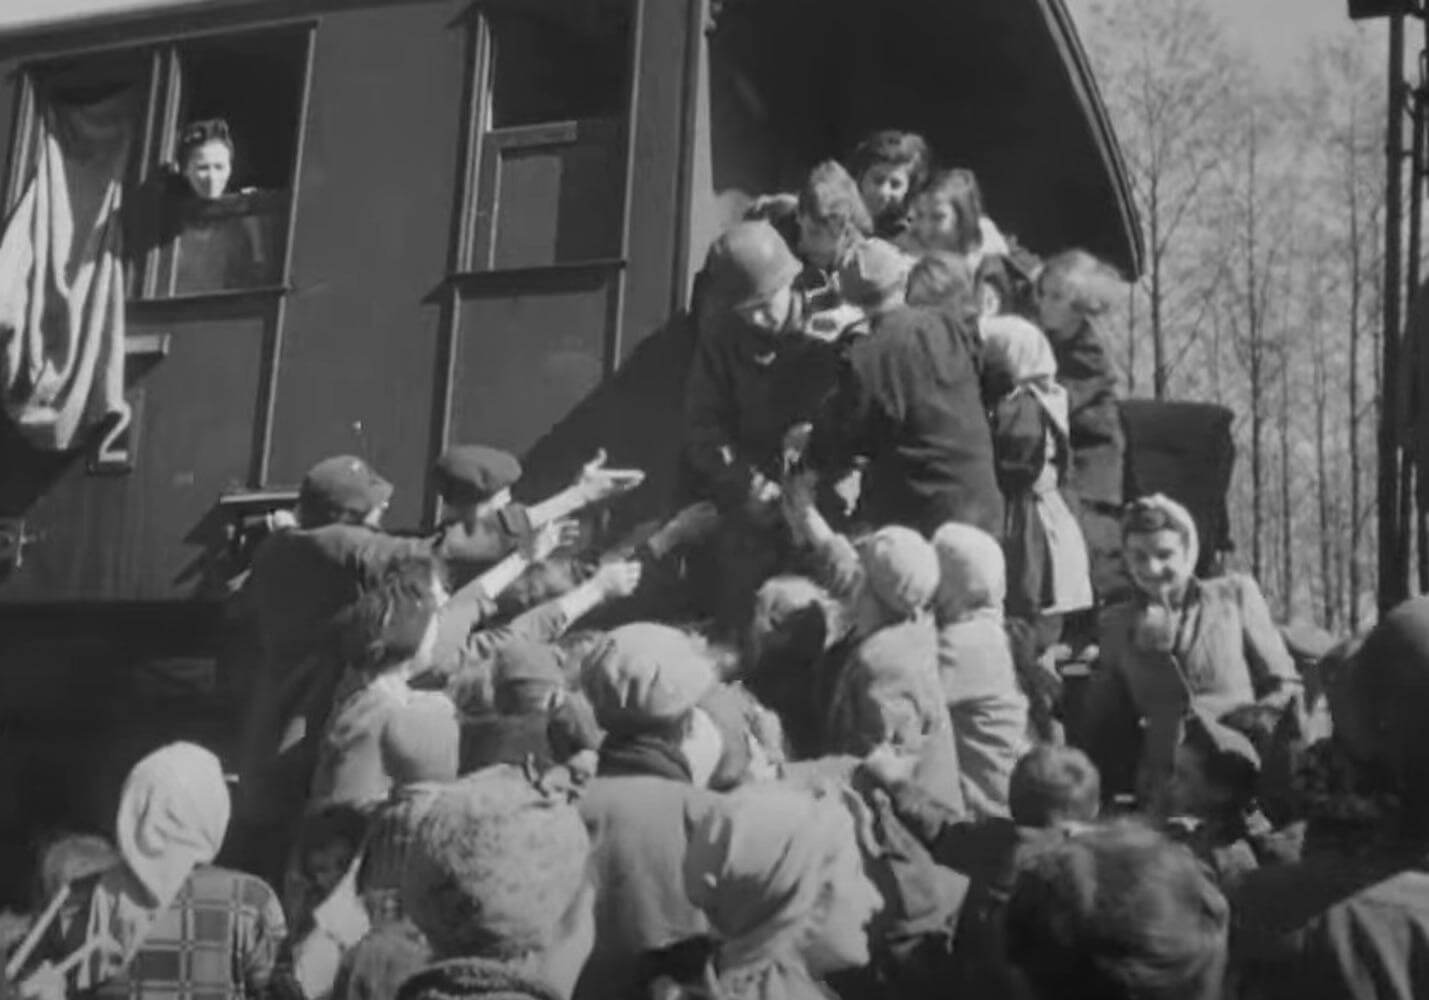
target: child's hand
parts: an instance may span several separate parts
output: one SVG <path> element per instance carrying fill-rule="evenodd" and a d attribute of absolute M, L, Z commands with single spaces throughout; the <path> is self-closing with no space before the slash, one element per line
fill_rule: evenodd
<path fill-rule="evenodd" d="M 917 758 L 901 751 L 889 743 L 883 743 L 874 749 L 864 760 L 861 765 L 862 770 L 881 785 L 889 787 L 909 782 L 912 778 L 917 765 Z"/>
<path fill-rule="evenodd" d="M 582 492 L 587 503 L 594 503 L 632 490 L 642 484 L 646 474 L 641 470 L 606 469 L 607 454 L 604 449 L 600 449 L 594 458 L 584 466 L 576 482 L 576 488 Z"/>
<path fill-rule="evenodd" d="M 607 601 L 631 596 L 638 588 L 642 576 L 643 568 L 639 562 L 629 561 L 607 562 L 598 569 L 592 581 Z"/>
<path fill-rule="evenodd" d="M 540 562 L 548 559 L 559 549 L 575 544 L 580 539 L 580 524 L 572 519 L 551 521 L 540 528 L 531 539 L 525 553 L 530 562 Z"/>

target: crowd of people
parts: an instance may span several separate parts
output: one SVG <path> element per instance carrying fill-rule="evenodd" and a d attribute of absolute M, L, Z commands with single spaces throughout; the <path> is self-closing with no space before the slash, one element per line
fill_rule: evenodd
<path fill-rule="evenodd" d="M 611 539 L 600 512 L 643 481 L 597 456 L 565 490 L 534 504 L 513 501 L 522 471 L 515 457 L 475 444 L 449 448 L 432 472 L 447 514 L 435 534 L 391 534 L 379 526 L 394 488 L 360 458 L 330 457 L 308 471 L 294 517 L 277 517 L 235 599 L 254 643 L 233 655 L 246 706 L 241 743 L 227 770 L 210 748 L 171 743 L 139 762 L 123 788 L 113 838 L 62 837 L 39 859 L 30 932 L 8 952 L 3 991 L 21 997 L 597 1000 L 799 1000 L 946 997 L 1076 1000 L 1406 998 L 1428 994 L 1429 743 L 1417 731 L 1429 711 L 1429 600 L 1412 601 L 1314 664 L 1296 665 L 1253 578 L 1199 578 L 1196 521 L 1162 494 L 1123 502 L 1115 381 L 1094 321 L 1107 306 L 1110 270 L 1080 250 L 1038 260 L 985 216 L 972 172 L 940 168 L 915 134 L 871 135 L 847 162 L 818 164 L 797 194 L 765 196 L 714 242 L 692 298 L 683 506 L 669 520 Z M 1078 696 L 1059 667 L 1073 657 L 1093 664 Z"/>

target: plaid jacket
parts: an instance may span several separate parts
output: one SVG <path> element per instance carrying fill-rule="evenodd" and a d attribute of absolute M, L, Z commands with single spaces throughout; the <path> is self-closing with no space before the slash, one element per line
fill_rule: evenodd
<path fill-rule="evenodd" d="M 197 867 L 168 909 L 156 919 L 145 941 L 125 971 L 101 984 L 87 995 L 103 1000 L 236 1000 L 263 996 L 268 987 L 278 950 L 287 932 L 284 917 L 276 893 L 257 877 L 215 867 Z M 83 944 L 89 901 L 97 877 L 75 885 L 78 909 L 69 925 L 62 956 Z"/>

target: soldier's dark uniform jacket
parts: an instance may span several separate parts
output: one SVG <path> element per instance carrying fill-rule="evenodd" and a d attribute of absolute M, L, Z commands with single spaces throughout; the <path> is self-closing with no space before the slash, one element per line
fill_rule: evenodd
<path fill-rule="evenodd" d="M 903 524 L 928 535 L 945 521 L 961 521 L 1001 535 L 1004 503 L 995 476 L 991 430 L 982 407 L 979 374 L 969 346 L 971 339 L 951 316 L 933 310 L 901 308 L 874 318 L 871 334 L 857 339 L 847 350 L 837 389 L 819 414 L 810 442 L 809 459 L 819 470 L 836 474 L 862 455 L 870 460 L 864 471 L 859 516 L 866 524 Z"/>
<path fill-rule="evenodd" d="M 751 328 L 730 314 L 716 318 L 700 335 L 688 380 L 686 399 L 686 460 L 697 481 L 696 490 L 727 508 L 737 506 L 747 494 L 753 472 L 757 471 L 772 479 L 780 479 L 784 435 L 791 426 L 812 420 L 823 399 L 834 386 L 838 356 L 833 346 L 793 330 L 772 336 Z"/>

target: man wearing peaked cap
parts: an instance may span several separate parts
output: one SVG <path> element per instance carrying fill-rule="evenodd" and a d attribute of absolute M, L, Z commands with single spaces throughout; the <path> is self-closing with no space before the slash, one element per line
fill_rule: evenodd
<path fill-rule="evenodd" d="M 677 723 L 691 711 L 717 680 L 712 666 L 689 636 L 669 626 L 641 623 L 618 627 L 588 658 L 582 670 L 582 682 L 600 725 L 611 733 L 621 735 L 642 733 Z"/>
<path fill-rule="evenodd" d="M 301 811 L 315 764 L 318 740 L 331 707 L 342 665 L 331 631 L 332 621 L 391 566 L 404 559 L 431 558 L 431 539 L 393 536 L 379 529 L 380 522 L 393 493 L 392 485 L 361 458 L 344 454 L 318 461 L 304 476 L 299 490 L 298 527 L 274 532 L 258 546 L 244 591 L 262 653 L 246 712 L 239 759 L 240 785 L 236 814 L 238 838 L 248 837 L 255 853 L 246 863 L 272 880 L 281 871 L 289 819 Z"/>
<path fill-rule="evenodd" d="M 685 894 L 682 871 L 688 831 L 714 800 L 714 794 L 693 784 L 693 759 L 718 759 L 719 729 L 695 707 L 715 683 L 715 671 L 704 649 L 690 637 L 664 625 L 638 624 L 617 628 L 585 658 L 581 682 L 607 735 L 601 747 L 597 773 L 580 805 L 595 844 L 592 867 L 598 884 L 596 944 L 575 993 L 577 1000 L 618 1000 L 638 994 L 637 961 L 645 952 L 706 932 L 705 920 Z"/>
<path fill-rule="evenodd" d="M 444 507 L 444 521 L 439 529 L 437 551 L 447 564 L 451 574 L 453 587 L 459 588 L 530 538 L 535 530 L 526 506 L 512 501 L 511 490 L 523 475 L 519 461 L 509 453 L 482 445 L 458 445 L 448 448 L 439 458 L 434 469 L 435 486 Z"/>
<path fill-rule="evenodd" d="M 435 484 L 446 511 L 435 542 L 436 553 L 449 567 L 453 588 L 458 589 L 529 540 L 541 526 L 638 486 L 644 477 L 640 472 L 605 468 L 605 453 L 601 451 L 584 467 L 573 485 L 540 503 L 530 506 L 513 501 L 512 490 L 522 477 L 522 468 L 516 457 L 502 450 L 482 445 L 459 445 L 451 447 L 439 457 L 434 470 Z"/>

